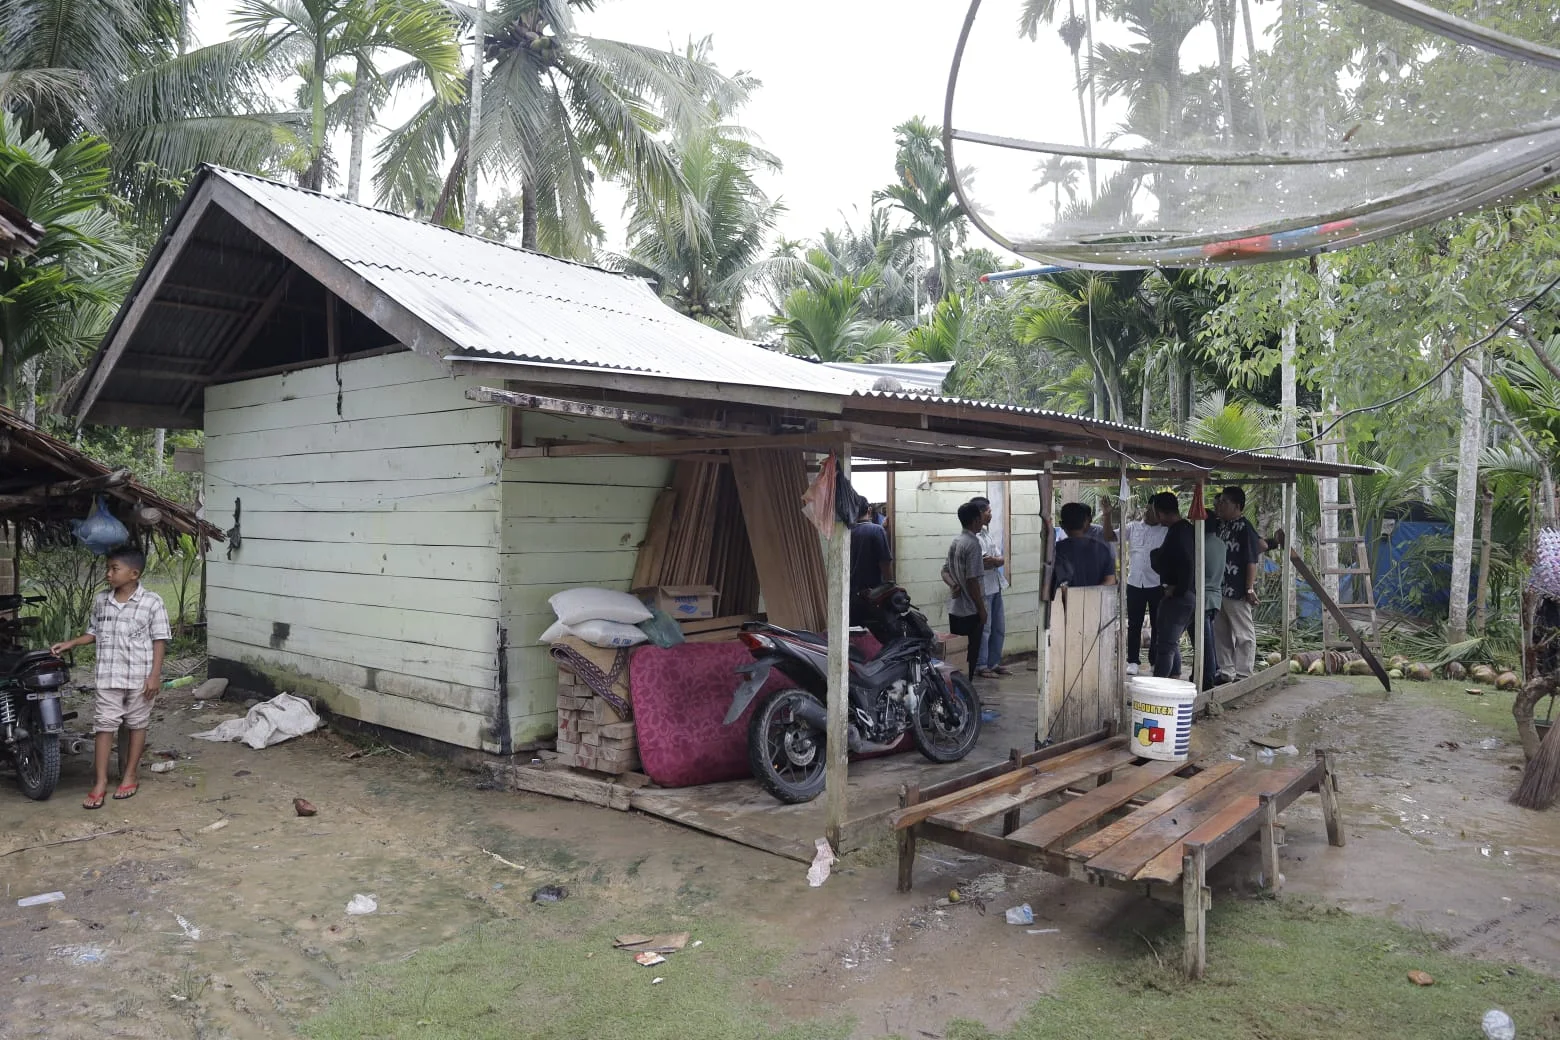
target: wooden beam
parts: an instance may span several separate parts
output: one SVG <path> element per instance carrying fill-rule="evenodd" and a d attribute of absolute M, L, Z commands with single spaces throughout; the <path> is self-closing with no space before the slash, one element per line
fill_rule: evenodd
<path fill-rule="evenodd" d="M 842 435 L 827 431 L 815 433 L 784 434 L 769 436 L 718 438 L 681 438 L 653 441 L 599 443 L 589 442 L 558 443 L 513 449 L 511 456 L 518 458 L 549 458 L 615 456 L 664 456 L 726 450 L 748 450 L 778 448 L 797 448 L 828 452 L 842 443 Z"/>
<path fill-rule="evenodd" d="M 338 302 L 336 296 L 327 289 L 325 293 L 325 317 L 327 352 L 327 357 L 332 360 L 336 359 L 340 353 L 339 334 L 339 323 L 337 310 Z"/>
<path fill-rule="evenodd" d="M 112 338 L 98 358 L 95 369 L 77 409 L 77 416 L 86 416 L 95 404 L 160 289 L 177 263 L 185 246 L 193 237 L 213 199 L 209 187 L 199 193 L 163 245 L 155 263 L 123 307 Z M 207 186 L 214 182 L 208 179 Z"/>
<path fill-rule="evenodd" d="M 340 362 L 345 362 L 405 352 L 407 348 L 399 344 L 395 344 L 346 354 L 336 358 L 323 357 L 228 373 L 222 376 L 201 376 L 201 381 L 205 384 L 229 383 L 278 375 L 331 365 Z"/>
<path fill-rule="evenodd" d="M 1292 564 L 1316 595 L 1323 606 L 1333 617 L 1348 636 L 1355 649 L 1367 663 L 1387 692 L 1391 691 L 1390 679 L 1386 672 L 1347 617 L 1330 596 L 1303 559 L 1294 548 L 1290 548 L 1289 555 Z M 1287 531 L 1286 536 L 1293 538 Z"/>
<path fill-rule="evenodd" d="M 728 435 L 768 435 L 778 432 L 767 426 L 668 415 L 640 410 L 523 393 L 486 387 L 469 388 L 465 393 L 466 398 L 475 402 L 497 404 L 519 409 L 580 418 L 615 422 L 628 426 Z"/>
<path fill-rule="evenodd" d="M 93 405 L 90 411 L 84 408 L 79 414 L 82 422 L 103 425 L 113 425 L 140 428 L 198 429 L 203 425 L 203 417 L 174 406 L 144 405 L 116 402 L 107 402 Z"/>
<path fill-rule="evenodd" d="M 847 818 L 849 681 L 850 677 L 849 636 L 850 532 L 848 526 L 835 517 L 832 536 L 825 545 L 828 668 L 826 706 L 827 713 L 825 810 L 826 836 L 837 852 L 843 850 L 842 839 Z M 848 482 L 851 472 L 851 436 L 847 432 L 836 451 L 840 476 Z"/>
<path fill-rule="evenodd" d="M 198 311 L 221 314 L 231 317 L 242 317 L 245 312 L 243 309 L 167 299 L 156 299 L 151 302 L 153 306 L 176 309 L 194 310 Z"/>
<path fill-rule="evenodd" d="M 273 283 L 265 298 L 253 312 L 233 342 L 220 352 L 215 364 L 207 374 L 212 377 L 219 377 L 230 370 L 252 343 L 274 312 L 288 288 L 295 268 L 284 259 L 284 268 Z M 192 389 L 185 399 L 184 406 L 188 407 L 199 389 Z"/>
<path fill-rule="evenodd" d="M 1279 664 L 1267 667 L 1239 681 L 1216 687 L 1197 696 L 1195 711 L 1200 712 L 1216 703 L 1222 708 L 1247 695 L 1280 683 L 1290 675 L 1288 658 Z"/>

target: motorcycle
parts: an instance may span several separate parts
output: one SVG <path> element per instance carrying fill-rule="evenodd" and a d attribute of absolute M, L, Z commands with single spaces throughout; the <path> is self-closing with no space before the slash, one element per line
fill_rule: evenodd
<path fill-rule="evenodd" d="M 36 618 L 16 618 L 0 621 L 0 755 L 10 759 L 17 772 L 20 788 L 28 798 L 43 801 L 53 794 L 60 775 L 60 738 L 67 718 L 59 700 L 70 678 L 66 663 L 47 650 L 26 650 L 21 636 L 36 624 Z M 41 603 L 44 597 L 0 596 L 0 611 L 15 611 L 25 603 Z"/>
<path fill-rule="evenodd" d="M 853 753 L 887 752 L 909 731 L 919 752 L 934 763 L 961 761 L 975 746 L 981 729 L 981 708 L 976 691 L 965 676 L 935 660 L 936 635 L 903 588 L 889 584 L 868 591 L 861 603 L 864 625 L 883 646 L 870 661 L 856 648 L 850 649 L 849 680 L 848 749 Z M 736 669 L 746 678 L 735 691 L 723 724 L 733 725 L 749 707 L 776 668 L 793 684 L 766 696 L 750 717 L 747 742 L 752 775 L 779 801 L 795 804 L 815 799 L 824 789 L 828 646 L 823 636 L 758 622 L 744 624 L 740 638 L 755 659 Z"/>

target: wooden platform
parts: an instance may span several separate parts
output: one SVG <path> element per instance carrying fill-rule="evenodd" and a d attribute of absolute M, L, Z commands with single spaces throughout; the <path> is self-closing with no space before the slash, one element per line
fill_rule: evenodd
<path fill-rule="evenodd" d="M 1027 755 L 923 789 L 907 785 L 892 821 L 899 834 L 899 889 L 909 891 L 918 841 L 929 841 L 1083 881 L 1133 890 L 1151 898 L 1182 902 L 1186 925 L 1185 971 L 1192 978 L 1202 977 L 1206 960 L 1206 911 L 1212 906 L 1206 872 L 1254 835 L 1261 838 L 1267 884 L 1277 890 L 1279 813 L 1307 791 L 1319 792 L 1330 844 L 1343 846 L 1331 752 L 1318 750 L 1313 764 L 1270 769 L 1234 761 L 1167 763 L 1138 758 L 1123 737 L 1107 729 Z M 1023 809 L 1049 802 L 1037 818 L 1021 824 Z"/>

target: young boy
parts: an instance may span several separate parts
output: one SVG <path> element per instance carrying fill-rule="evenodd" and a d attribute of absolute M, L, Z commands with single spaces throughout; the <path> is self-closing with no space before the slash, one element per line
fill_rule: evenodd
<path fill-rule="evenodd" d="M 139 585 L 146 562 L 145 554 L 132 548 L 121 548 L 108 554 L 106 576 L 109 589 L 95 596 L 87 634 L 51 647 L 57 656 L 79 646 L 96 643 L 95 763 L 96 783 L 82 806 L 88 810 L 102 808 L 108 784 L 108 760 L 116 732 L 122 723 L 130 730 L 128 761 L 121 763 L 121 783 L 113 796 L 117 801 L 133 797 L 138 789 L 138 766 L 144 747 L 154 699 L 159 690 L 167 641 L 171 638 L 169 619 L 161 597 Z"/>

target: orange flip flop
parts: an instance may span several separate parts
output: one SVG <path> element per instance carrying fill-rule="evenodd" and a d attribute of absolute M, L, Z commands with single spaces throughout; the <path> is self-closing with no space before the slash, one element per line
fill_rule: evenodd
<path fill-rule="evenodd" d="M 133 797 L 137 793 L 139 785 L 121 785 L 115 792 L 112 797 L 116 800 L 126 800 Z"/>

